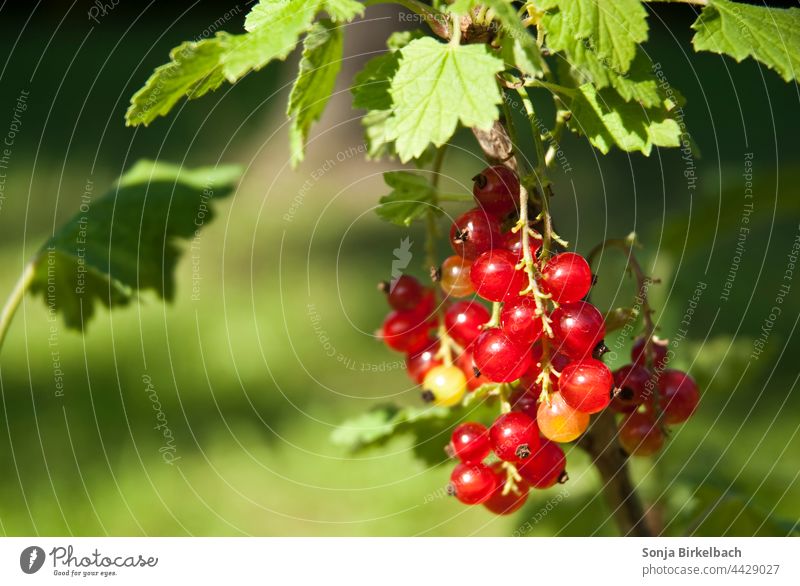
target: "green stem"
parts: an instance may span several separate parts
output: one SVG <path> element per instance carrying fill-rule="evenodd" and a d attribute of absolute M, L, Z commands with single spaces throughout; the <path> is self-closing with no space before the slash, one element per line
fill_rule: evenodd
<path fill-rule="evenodd" d="M 20 278 L 15 285 L 2 310 L 0 317 L 0 349 L 1 349 L 9 329 L 11 323 L 21 303 L 35 276 L 36 264 L 36 258 L 26 265 Z"/>
<path fill-rule="evenodd" d="M 519 87 L 517 91 L 524 105 L 530 124 L 538 162 L 535 172 L 535 177 L 538 183 L 538 189 L 541 194 L 541 203 L 542 207 L 541 216 L 543 226 L 542 237 L 542 245 L 539 259 L 544 262 L 549 258 L 551 250 L 551 243 L 553 239 L 553 233 L 549 202 L 549 198 L 551 194 L 551 183 L 546 174 L 546 155 L 533 104 L 525 88 Z"/>
<path fill-rule="evenodd" d="M 648 344 L 655 332 L 655 324 L 652 318 L 654 311 L 650 306 L 647 293 L 649 287 L 653 280 L 645 274 L 640 264 L 634 255 L 632 243 L 635 242 L 635 234 L 631 233 L 626 239 L 608 239 L 594 247 L 587 256 L 587 262 L 592 266 L 598 254 L 607 248 L 612 247 L 619 249 L 625 253 L 627 258 L 627 264 L 636 279 L 637 285 L 642 301 L 642 307 L 644 327 L 644 332 L 647 337 Z"/>

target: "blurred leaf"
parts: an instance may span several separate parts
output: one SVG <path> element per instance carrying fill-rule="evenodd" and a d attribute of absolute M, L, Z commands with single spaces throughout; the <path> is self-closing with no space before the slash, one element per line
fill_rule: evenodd
<path fill-rule="evenodd" d="M 393 114 L 388 132 L 395 145 L 398 156 L 404 162 L 421 155 L 430 143 L 440 146 L 449 140 L 460 123 L 467 127 L 488 128 L 499 116 L 498 107 L 502 99 L 494 76 L 504 68 L 502 61 L 490 54 L 486 46 L 481 44 L 451 46 L 426 37 L 411 42 L 400 51 L 402 57 L 390 89 L 393 102 Z"/>
<path fill-rule="evenodd" d="M 97 301 L 109 306 L 126 306 L 134 297 L 137 290 L 152 289 L 163 299 L 172 300 L 175 291 L 174 270 L 181 252 L 176 242 L 195 236 L 202 226 L 213 219 L 211 200 L 228 196 L 241 172 L 237 167 L 227 166 L 187 169 L 175 165 L 144 160 L 139 162 L 120 178 L 113 189 L 97 200 L 83 199 L 80 211 L 47 242 L 33 261 L 35 271 L 30 287 L 32 293 L 41 295 L 52 311 L 61 312 L 68 327 L 79 329 L 92 317 Z"/>
<path fill-rule="evenodd" d="M 703 50 L 731 56 L 738 62 L 751 57 L 773 69 L 787 82 L 797 78 L 800 67 L 800 8 L 794 7 L 786 9 L 750 5 L 726 0 L 710 0 L 692 26 L 696 33 L 693 39 L 694 48 L 698 51 Z"/>
<path fill-rule="evenodd" d="M 297 77 L 289 98 L 287 113 L 292 119 L 290 130 L 291 156 L 293 167 L 303 160 L 305 144 L 312 124 L 320 118 L 334 89 L 337 76 L 341 67 L 343 40 L 341 29 L 328 20 L 323 20 L 314 24 L 304 41 L 304 48 Z"/>
<path fill-rule="evenodd" d="M 691 536 L 704 536 L 749 537 L 753 536 L 800 535 L 800 527 L 797 520 L 782 519 L 771 515 L 753 503 L 751 498 L 730 490 L 721 490 L 717 487 L 706 484 L 697 489 L 692 500 L 691 515 L 682 533 Z"/>
<path fill-rule="evenodd" d="M 605 321 L 605 326 L 606 332 L 611 332 L 620 329 L 638 317 L 639 313 L 637 309 L 625 307 L 619 307 L 607 312 L 604 317 Z"/>
<path fill-rule="evenodd" d="M 409 226 L 413 220 L 421 217 L 430 210 L 441 214 L 441 210 L 436 204 L 436 191 L 432 184 L 424 177 L 406 171 L 384 172 L 384 180 L 388 186 L 392 187 L 392 191 L 389 195 L 381 197 L 376 212 L 382 219 L 401 226 Z"/>
<path fill-rule="evenodd" d="M 479 420 L 491 417 L 482 410 L 483 405 L 469 411 L 462 408 L 451 408 L 430 406 L 422 407 L 400 407 L 390 404 L 378 406 L 368 412 L 346 422 L 334 431 L 331 438 L 334 443 L 351 451 L 356 452 L 385 445 L 390 439 L 401 436 L 412 436 L 414 454 L 429 465 L 437 465 L 447 458 L 443 449 L 449 441 L 452 428 L 467 418 L 471 420 Z"/>

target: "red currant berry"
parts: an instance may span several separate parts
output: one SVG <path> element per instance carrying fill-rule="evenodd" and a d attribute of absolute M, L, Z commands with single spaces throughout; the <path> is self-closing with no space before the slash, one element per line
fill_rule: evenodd
<path fill-rule="evenodd" d="M 512 462 L 520 462 L 529 458 L 539 447 L 539 433 L 535 420 L 523 413 L 514 411 L 501 415 L 490 428 L 489 434 L 493 451 L 502 460 Z"/>
<path fill-rule="evenodd" d="M 414 353 L 408 354 L 406 358 L 406 367 L 409 377 L 418 384 L 422 383 L 426 375 L 432 368 L 442 365 L 442 360 L 437 357 L 440 347 L 438 340 L 429 340 L 428 345 L 424 348 Z"/>
<path fill-rule="evenodd" d="M 502 165 L 497 165 L 484 169 L 481 173 L 474 177 L 473 194 L 478 204 L 487 212 L 498 216 L 502 216 L 517 209 L 520 191 L 520 183 L 517 174 L 509 168 Z"/>
<path fill-rule="evenodd" d="M 441 365 L 431 368 L 425 376 L 422 384 L 424 392 L 428 394 L 432 398 L 436 405 L 445 406 L 453 406 L 460 403 L 466 391 L 467 385 L 466 375 L 456 366 L 451 366 Z"/>
<path fill-rule="evenodd" d="M 521 388 L 517 388 L 512 393 L 509 399 L 513 411 L 524 413 L 535 420 L 537 412 L 539 392 L 529 392 Z"/>
<path fill-rule="evenodd" d="M 559 381 L 559 390 L 566 403 L 577 410 L 591 414 L 599 412 L 610 403 L 613 384 L 613 377 L 606 364 L 591 358 L 578 361 L 572 362 L 563 369 Z"/>
<path fill-rule="evenodd" d="M 525 483 L 517 482 L 515 486 L 516 490 L 509 490 L 504 496 L 503 492 L 507 479 L 507 473 L 500 462 L 496 462 L 490 466 L 496 477 L 497 488 L 492 493 L 489 499 L 482 504 L 492 512 L 499 515 L 508 515 L 520 509 L 525 503 L 528 497 L 529 489 Z"/>
<path fill-rule="evenodd" d="M 461 463 L 456 466 L 451 475 L 450 482 L 454 494 L 462 503 L 470 505 L 482 503 L 488 499 L 497 486 L 497 476 L 487 465 L 481 463 L 469 464 Z"/>
<path fill-rule="evenodd" d="M 491 447 L 487 428 L 481 424 L 476 422 L 468 422 L 459 425 L 454 429 L 449 446 L 452 452 L 453 456 L 465 463 L 469 464 L 482 462 L 488 456 L 491 451 Z"/>
<path fill-rule="evenodd" d="M 488 213 L 480 208 L 476 208 L 468 211 L 456 219 L 450 230 L 450 244 L 457 255 L 467 259 L 473 260 L 482 253 L 500 246 L 503 240 L 500 234 L 500 224 L 496 218 L 487 214 Z"/>
<path fill-rule="evenodd" d="M 413 310 L 406 311 L 391 311 L 383 323 L 382 332 L 382 337 L 387 346 L 394 350 L 403 352 L 414 353 L 424 348 L 429 342 L 428 334 L 429 324 L 421 320 L 419 315 Z"/>
<path fill-rule="evenodd" d="M 619 429 L 619 441 L 622 446 L 630 455 L 643 456 L 649 456 L 657 452 L 662 448 L 664 441 L 664 435 L 652 413 L 635 411 L 622 420 Z"/>
<path fill-rule="evenodd" d="M 564 400 L 560 393 L 550 393 L 549 402 L 544 401 L 539 404 L 536 420 L 542 435 L 549 440 L 561 443 L 569 442 L 580 436 L 589 425 L 590 415 L 570 407 Z"/>
<path fill-rule="evenodd" d="M 579 301 L 561 305 L 551 313 L 551 317 L 556 349 L 560 352 L 574 359 L 578 359 L 591 356 L 594 349 L 603 338 L 605 334 L 604 317 L 595 306 L 587 302 Z"/>
<path fill-rule="evenodd" d="M 655 385 L 653 378 L 649 371 L 642 366 L 630 364 L 620 368 L 613 373 L 614 379 L 615 393 L 612 403 L 612 408 L 616 411 L 622 413 L 629 413 L 636 410 L 637 406 L 650 402 Z"/>
<path fill-rule="evenodd" d="M 527 278 L 525 272 L 515 269 L 519 259 L 513 253 L 505 249 L 494 249 L 480 255 L 475 261 L 470 272 L 471 283 L 475 290 L 481 297 L 490 301 L 499 301 L 515 299 L 525 287 Z"/>
<path fill-rule="evenodd" d="M 484 375 L 475 367 L 471 347 L 463 352 L 457 359 L 456 362 L 459 367 L 464 373 L 467 379 L 467 386 L 469 391 L 473 391 L 483 385 L 493 383 L 490 379 Z"/>
<path fill-rule="evenodd" d="M 475 341 L 473 351 L 473 360 L 480 373 L 494 382 L 511 382 L 521 377 L 529 368 L 531 360 L 531 354 L 528 348 L 514 343 L 498 328 L 491 328 L 483 331 Z"/>
<path fill-rule="evenodd" d="M 444 260 L 441 269 L 441 274 L 440 285 L 443 291 L 448 295 L 454 297 L 465 297 L 474 293 L 474 289 L 470 278 L 472 261 L 458 256 L 451 256 Z"/>
<path fill-rule="evenodd" d="M 686 421 L 697 408 L 699 401 L 699 388 L 693 379 L 687 374 L 679 370 L 667 369 L 661 373 L 658 379 L 658 387 L 660 394 L 660 403 L 663 414 L 664 422 L 668 424 L 677 424 Z"/>
<path fill-rule="evenodd" d="M 490 320 L 490 316 L 489 311 L 480 303 L 476 301 L 459 301 L 450 306 L 445 313 L 444 319 L 448 334 L 452 338 L 463 347 L 470 345 L 478 336 L 481 332 L 481 326 Z"/>
<path fill-rule="evenodd" d="M 651 338 L 650 351 L 653 361 L 650 366 L 657 370 L 661 370 L 666 366 L 667 360 L 668 343 L 656 337 Z M 647 366 L 650 362 L 645 353 L 645 349 L 646 337 L 640 337 L 635 340 L 631 350 L 631 358 L 633 363 L 643 366 Z"/>
<path fill-rule="evenodd" d="M 396 310 L 411 310 L 418 306 L 422 300 L 425 290 L 418 280 L 412 276 L 408 275 L 402 275 L 398 278 L 390 282 L 382 282 L 379 288 L 386 294 L 389 305 Z"/>
<path fill-rule="evenodd" d="M 512 252 L 520 261 L 524 256 L 521 234 L 519 232 L 515 233 L 510 231 L 502 235 L 502 247 Z M 529 236 L 529 246 L 531 250 L 531 254 L 535 258 L 538 251 L 541 247 L 541 239 L 534 236 Z"/>
<path fill-rule="evenodd" d="M 566 458 L 563 450 L 557 443 L 543 439 L 538 450 L 533 454 L 531 458 L 517 467 L 520 476 L 532 487 L 540 489 L 546 489 L 566 480 Z"/>
<path fill-rule="evenodd" d="M 501 314 L 501 328 L 508 337 L 517 344 L 531 346 L 542 334 L 542 324 L 541 317 L 536 314 L 536 304 L 533 298 L 526 296 L 510 302 L 506 303 Z"/>
<path fill-rule="evenodd" d="M 566 252 L 555 256 L 547 262 L 542 271 L 542 287 L 546 293 L 551 294 L 553 299 L 559 303 L 573 302 L 581 300 L 588 293 L 592 283 L 592 274 L 588 263 L 582 256 L 570 252 Z"/>

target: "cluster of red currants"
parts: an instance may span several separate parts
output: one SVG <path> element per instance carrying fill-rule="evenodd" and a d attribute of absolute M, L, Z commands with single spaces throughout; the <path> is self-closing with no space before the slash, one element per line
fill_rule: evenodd
<path fill-rule="evenodd" d="M 689 375 L 679 370 L 667 368 L 667 344 L 654 336 L 647 345 L 647 338 L 641 337 L 636 340 L 631 351 L 631 363 L 614 371 L 615 395 L 611 405 L 614 410 L 623 414 L 619 427 L 619 442 L 630 455 L 649 456 L 659 451 L 664 444 L 667 426 L 682 423 L 692 415 L 699 403 L 699 387 Z"/>
<path fill-rule="evenodd" d="M 696 386 L 686 374 L 664 369 L 654 378 L 644 359 L 644 344 L 634 348 L 634 363 L 614 373 L 599 359 L 606 350 L 604 315 L 586 299 L 594 280 L 587 260 L 569 251 L 550 256 L 542 251 L 543 236 L 520 220 L 520 181 L 512 170 L 502 165 L 489 167 L 474 178 L 473 193 L 478 206 L 457 217 L 450 229 L 450 243 L 455 254 L 445 259 L 435 276 L 446 298 L 438 305 L 436 293 L 406 274 L 383 286 L 392 310 L 384 322 L 381 336 L 390 348 L 407 353 L 407 373 L 423 388 L 423 399 L 444 406 L 459 405 L 467 392 L 492 383 L 502 398 L 503 413 L 488 430 L 478 422 L 465 423 L 455 430 L 449 448 L 460 462 L 452 473 L 450 486 L 458 500 L 468 504 L 482 503 L 496 513 L 512 512 L 524 503 L 530 487 L 546 488 L 566 479 L 564 451 L 556 444 L 576 440 L 589 426 L 590 416 L 613 404 L 615 410 L 626 413 L 620 433 L 623 446 L 631 453 L 646 454 L 663 441 L 662 424 L 683 421 L 696 406 Z M 493 316 L 477 299 L 452 301 L 474 295 L 495 304 Z M 492 451 L 499 461 L 487 465 L 484 460 Z M 655 343 L 647 345 L 647 354 L 657 352 Z"/>

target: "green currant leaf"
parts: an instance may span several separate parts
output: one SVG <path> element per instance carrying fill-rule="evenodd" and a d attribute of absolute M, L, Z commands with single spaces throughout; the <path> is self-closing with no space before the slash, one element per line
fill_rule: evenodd
<path fill-rule="evenodd" d="M 390 157 L 396 155 L 388 132 L 392 118 L 392 97 L 388 90 L 399 65 L 399 55 L 395 53 L 412 41 L 425 35 L 419 30 L 394 32 L 387 40 L 389 52 L 372 58 L 356 76 L 351 90 L 354 96 L 353 107 L 368 109 L 367 113 L 362 119 L 367 147 L 367 158 L 378 159 L 385 156 Z"/>
<path fill-rule="evenodd" d="M 343 35 L 340 27 L 328 20 L 323 20 L 316 23 L 309 32 L 304 41 L 304 48 L 299 67 L 299 71 L 290 95 L 287 111 L 287 115 L 292 118 L 290 129 L 290 140 L 292 163 L 294 167 L 304 159 L 304 149 L 312 123 L 316 122 L 321 116 L 333 91 L 341 65 L 343 44 Z"/>
<path fill-rule="evenodd" d="M 449 140 L 460 122 L 465 126 L 488 129 L 499 116 L 497 106 L 501 100 L 495 77 L 503 68 L 502 61 L 491 55 L 484 45 L 447 45 L 428 37 L 413 41 L 400 51 L 402 58 L 390 89 L 394 106 L 394 113 L 388 136 L 395 141 L 398 155 L 403 162 L 421 155 L 429 144 L 440 146 Z"/>
<path fill-rule="evenodd" d="M 554 51 L 567 51 L 574 49 L 576 41 L 595 51 L 601 64 L 621 75 L 626 73 L 636 55 L 637 45 L 645 41 L 648 36 L 647 14 L 640 0 L 534 0 L 533 4 L 542 13 L 539 24 L 546 32 L 547 44 Z"/>
<path fill-rule="evenodd" d="M 237 167 L 227 166 L 187 169 L 174 165 L 149 161 L 140 161 L 119 179 L 116 185 L 102 197 L 84 202 L 85 206 L 46 243 L 33 262 L 34 273 L 30 288 L 32 293 L 41 295 L 51 310 L 61 312 L 67 326 L 81 330 L 92 316 L 98 303 L 111 307 L 124 306 L 134 300 L 137 291 L 150 289 L 166 300 L 172 300 L 175 291 L 174 270 L 181 252 L 177 241 L 192 238 L 213 216 L 210 202 L 230 194 L 242 171 Z"/>
<path fill-rule="evenodd" d="M 218 33 L 215 37 L 197 42 L 185 42 L 170 51 L 170 62 L 157 67 L 144 86 L 134 94 L 126 114 L 126 125 L 133 126 L 141 124 L 146 126 L 156 118 L 167 114 L 181 98 L 195 99 L 219 87 L 225 81 L 220 60 L 229 47 L 232 36 L 226 33 Z"/>
<path fill-rule="evenodd" d="M 535 39 L 528 28 L 524 26 L 512 2 L 505 0 L 456 0 L 449 8 L 450 13 L 467 14 L 479 7 L 484 7 L 493 11 L 493 18 L 500 24 L 501 42 L 503 57 L 507 64 L 512 64 L 525 74 L 534 77 L 541 77 L 544 72 L 544 62 Z"/>
<path fill-rule="evenodd" d="M 354 78 L 354 84 L 351 89 L 353 96 L 353 107 L 370 110 L 390 110 L 392 106 L 392 98 L 389 90 L 393 78 L 399 66 L 399 60 L 396 53 L 391 51 L 374 57 L 367 62 L 364 67 Z"/>
<path fill-rule="evenodd" d="M 385 172 L 383 176 L 386 184 L 392 188 L 391 194 L 381 197 L 376 212 L 382 219 L 401 226 L 409 226 L 413 220 L 421 217 L 431 210 L 441 214 L 440 208 L 436 205 L 436 189 L 425 177 L 406 171 Z"/>
<path fill-rule="evenodd" d="M 671 115 L 675 104 L 666 99 L 660 107 L 646 108 L 635 102 L 627 102 L 615 92 L 609 89 L 599 91 L 591 84 L 583 84 L 570 96 L 569 107 L 572 113 L 568 126 L 574 131 L 587 136 L 594 147 L 606 155 L 614 145 L 626 152 L 639 151 L 646 155 L 650 154 L 653 146 L 676 147 L 680 145 L 681 127 Z"/>
<path fill-rule="evenodd" d="M 217 88 L 226 80 L 233 83 L 251 71 L 259 70 L 275 59 L 283 60 L 292 52 L 302 34 L 310 29 L 315 16 L 323 5 L 322 0 L 261 0 L 248 14 L 245 21 L 246 34 L 234 35 L 222 32 L 210 39 L 183 43 L 170 52 L 170 62 L 158 67 L 148 79 L 143 87 L 132 97 L 130 106 L 126 113 L 126 124 L 132 126 L 141 124 L 146 125 L 153 121 L 156 117 L 166 115 L 181 98 L 195 99 Z"/>
<path fill-rule="evenodd" d="M 274 59 L 283 60 L 293 51 L 299 40 L 301 34 L 309 30 L 320 5 L 319 0 L 261 0 L 248 15 L 245 22 L 246 34 L 234 36 L 229 49 L 221 56 L 223 70 L 228 81 L 233 83 L 251 71 L 258 71 Z"/>
<path fill-rule="evenodd" d="M 383 157 L 390 157 L 394 155 L 394 151 L 388 130 L 392 114 L 391 110 L 373 110 L 366 113 L 362 119 L 362 124 L 364 127 L 367 150 L 367 157 L 372 160 L 379 159 Z"/>
<path fill-rule="evenodd" d="M 731 2 L 727 0 L 710 0 L 692 26 L 696 33 L 693 40 L 695 50 L 729 55 L 739 62 L 746 58 L 751 57 L 773 69 L 787 82 L 797 78 L 800 71 L 800 8 L 795 7 L 786 9 L 772 8 Z"/>
<path fill-rule="evenodd" d="M 649 59 L 644 52 L 639 48 L 628 72 L 623 76 L 603 65 L 593 50 L 578 42 L 567 52 L 570 72 L 580 86 L 586 83 L 592 83 L 599 89 L 611 87 L 626 101 L 635 101 L 647 107 L 656 106 L 662 103 L 665 97 L 659 86 L 659 82 L 654 73 Z"/>
<path fill-rule="evenodd" d="M 364 12 L 364 6 L 355 0 L 325 0 L 323 7 L 333 21 L 338 22 L 348 22 L 352 20 L 357 16 L 362 16 Z"/>

